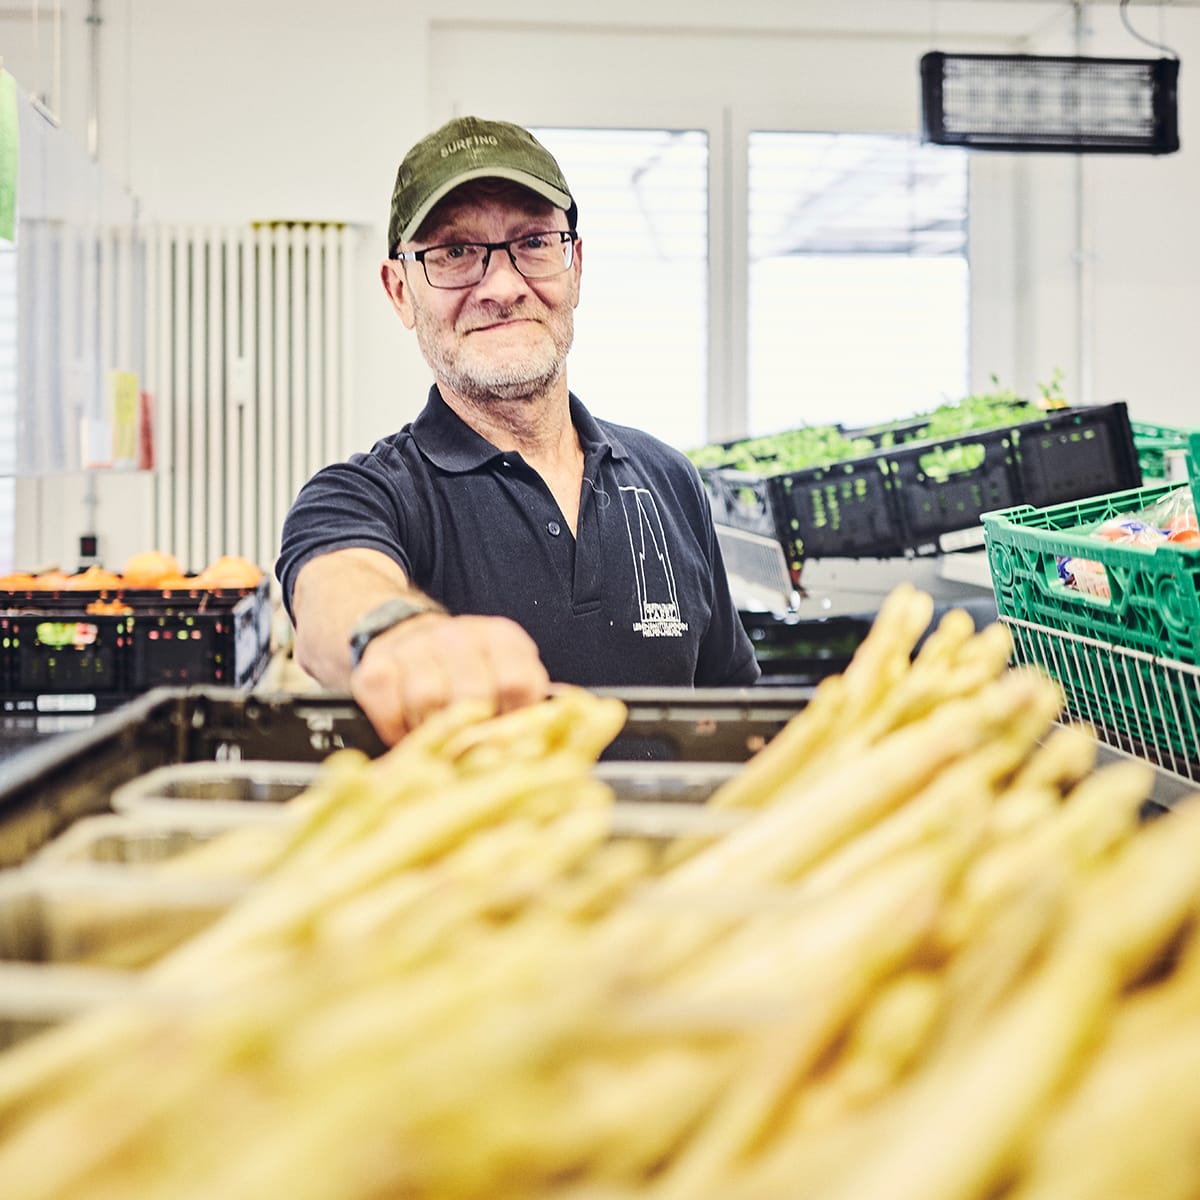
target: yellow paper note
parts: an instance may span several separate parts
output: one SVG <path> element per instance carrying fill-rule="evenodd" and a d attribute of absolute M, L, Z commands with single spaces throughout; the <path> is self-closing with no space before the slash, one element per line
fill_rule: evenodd
<path fill-rule="evenodd" d="M 138 460 L 137 431 L 139 396 L 138 375 L 129 371 L 111 370 L 108 377 L 109 407 L 112 436 L 112 462 L 114 466 L 135 466 Z"/>

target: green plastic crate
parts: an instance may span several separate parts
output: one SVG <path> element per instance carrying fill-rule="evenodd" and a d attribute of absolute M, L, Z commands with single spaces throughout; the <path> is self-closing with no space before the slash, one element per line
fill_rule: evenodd
<path fill-rule="evenodd" d="M 1168 454 L 1174 451 L 1186 451 L 1189 431 L 1179 428 L 1131 421 L 1131 430 L 1140 468 L 1146 483 L 1168 479 L 1167 462 Z"/>
<path fill-rule="evenodd" d="M 1060 684 L 1066 714 L 1089 723 L 1103 741 L 1154 763 L 1158 767 L 1200 786 L 1200 666 L 1194 666 L 1010 618 L 1003 618 L 1013 637 L 1013 661 L 1040 667 Z"/>
<path fill-rule="evenodd" d="M 1176 481 L 1043 508 L 1023 506 L 983 514 L 985 545 L 999 615 L 1078 640 L 1075 661 L 1067 653 L 1048 668 L 1064 688 L 1070 712 L 1133 737 L 1133 730 L 1151 730 L 1155 741 L 1193 760 L 1200 759 L 1200 746 L 1193 731 L 1200 727 L 1200 691 L 1191 672 L 1178 671 L 1178 683 L 1165 698 L 1149 688 L 1150 673 L 1161 674 L 1162 661 L 1200 666 L 1200 547 L 1122 545 L 1093 538 L 1079 528 L 1142 509 L 1183 485 Z M 1083 558 L 1102 565 L 1107 579 L 1109 596 L 1090 595 L 1065 585 L 1059 576 L 1059 558 Z M 1086 668 L 1087 657 L 1110 647 L 1120 649 L 1125 682 L 1118 689 Z M 1200 432 L 1192 432 L 1187 441 L 1190 486 L 1200 511 Z"/>

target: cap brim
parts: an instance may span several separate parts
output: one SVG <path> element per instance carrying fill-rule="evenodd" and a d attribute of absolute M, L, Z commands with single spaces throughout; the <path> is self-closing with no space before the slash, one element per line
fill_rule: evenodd
<path fill-rule="evenodd" d="M 569 211 L 573 204 L 572 197 L 566 192 L 538 177 L 516 169 L 500 167 L 482 167 L 465 171 L 442 184 L 425 198 L 404 227 L 399 232 L 400 241 L 411 241 L 434 207 L 449 193 L 466 182 L 481 178 L 502 178 L 519 184 L 534 192 L 565 211 Z"/>

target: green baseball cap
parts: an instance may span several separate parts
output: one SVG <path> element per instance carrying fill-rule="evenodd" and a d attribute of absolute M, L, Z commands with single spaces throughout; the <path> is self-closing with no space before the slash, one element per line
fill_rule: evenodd
<path fill-rule="evenodd" d="M 523 185 L 567 212 L 573 229 L 578 209 L 557 161 L 527 129 L 512 123 L 465 116 L 450 121 L 414 145 L 400 164 L 392 197 L 387 253 L 392 254 L 400 242 L 411 240 L 436 204 L 455 188 L 468 181 L 481 178 L 502 178 Z"/>

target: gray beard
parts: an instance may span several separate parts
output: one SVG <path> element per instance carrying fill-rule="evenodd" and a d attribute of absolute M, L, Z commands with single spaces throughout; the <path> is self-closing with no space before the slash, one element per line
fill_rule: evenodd
<path fill-rule="evenodd" d="M 457 394 L 476 403 L 485 403 L 491 400 L 520 400 L 543 394 L 562 374 L 564 363 L 561 358 L 539 370 L 532 370 L 532 364 L 513 364 L 507 368 L 481 373 L 473 373 L 462 368 L 461 364 L 451 363 L 435 355 L 431 360 L 437 378 Z"/>
<path fill-rule="evenodd" d="M 421 351 L 439 381 L 465 399 L 481 404 L 498 400 L 508 401 L 525 399 L 541 395 L 561 378 L 573 339 L 573 321 L 569 316 L 564 325 L 549 326 L 554 345 L 553 354 L 532 356 L 523 361 L 504 364 L 490 362 L 477 366 L 466 365 L 461 358 L 452 358 L 447 354 L 436 333 L 425 320 L 422 312 L 417 309 L 415 331 Z"/>

